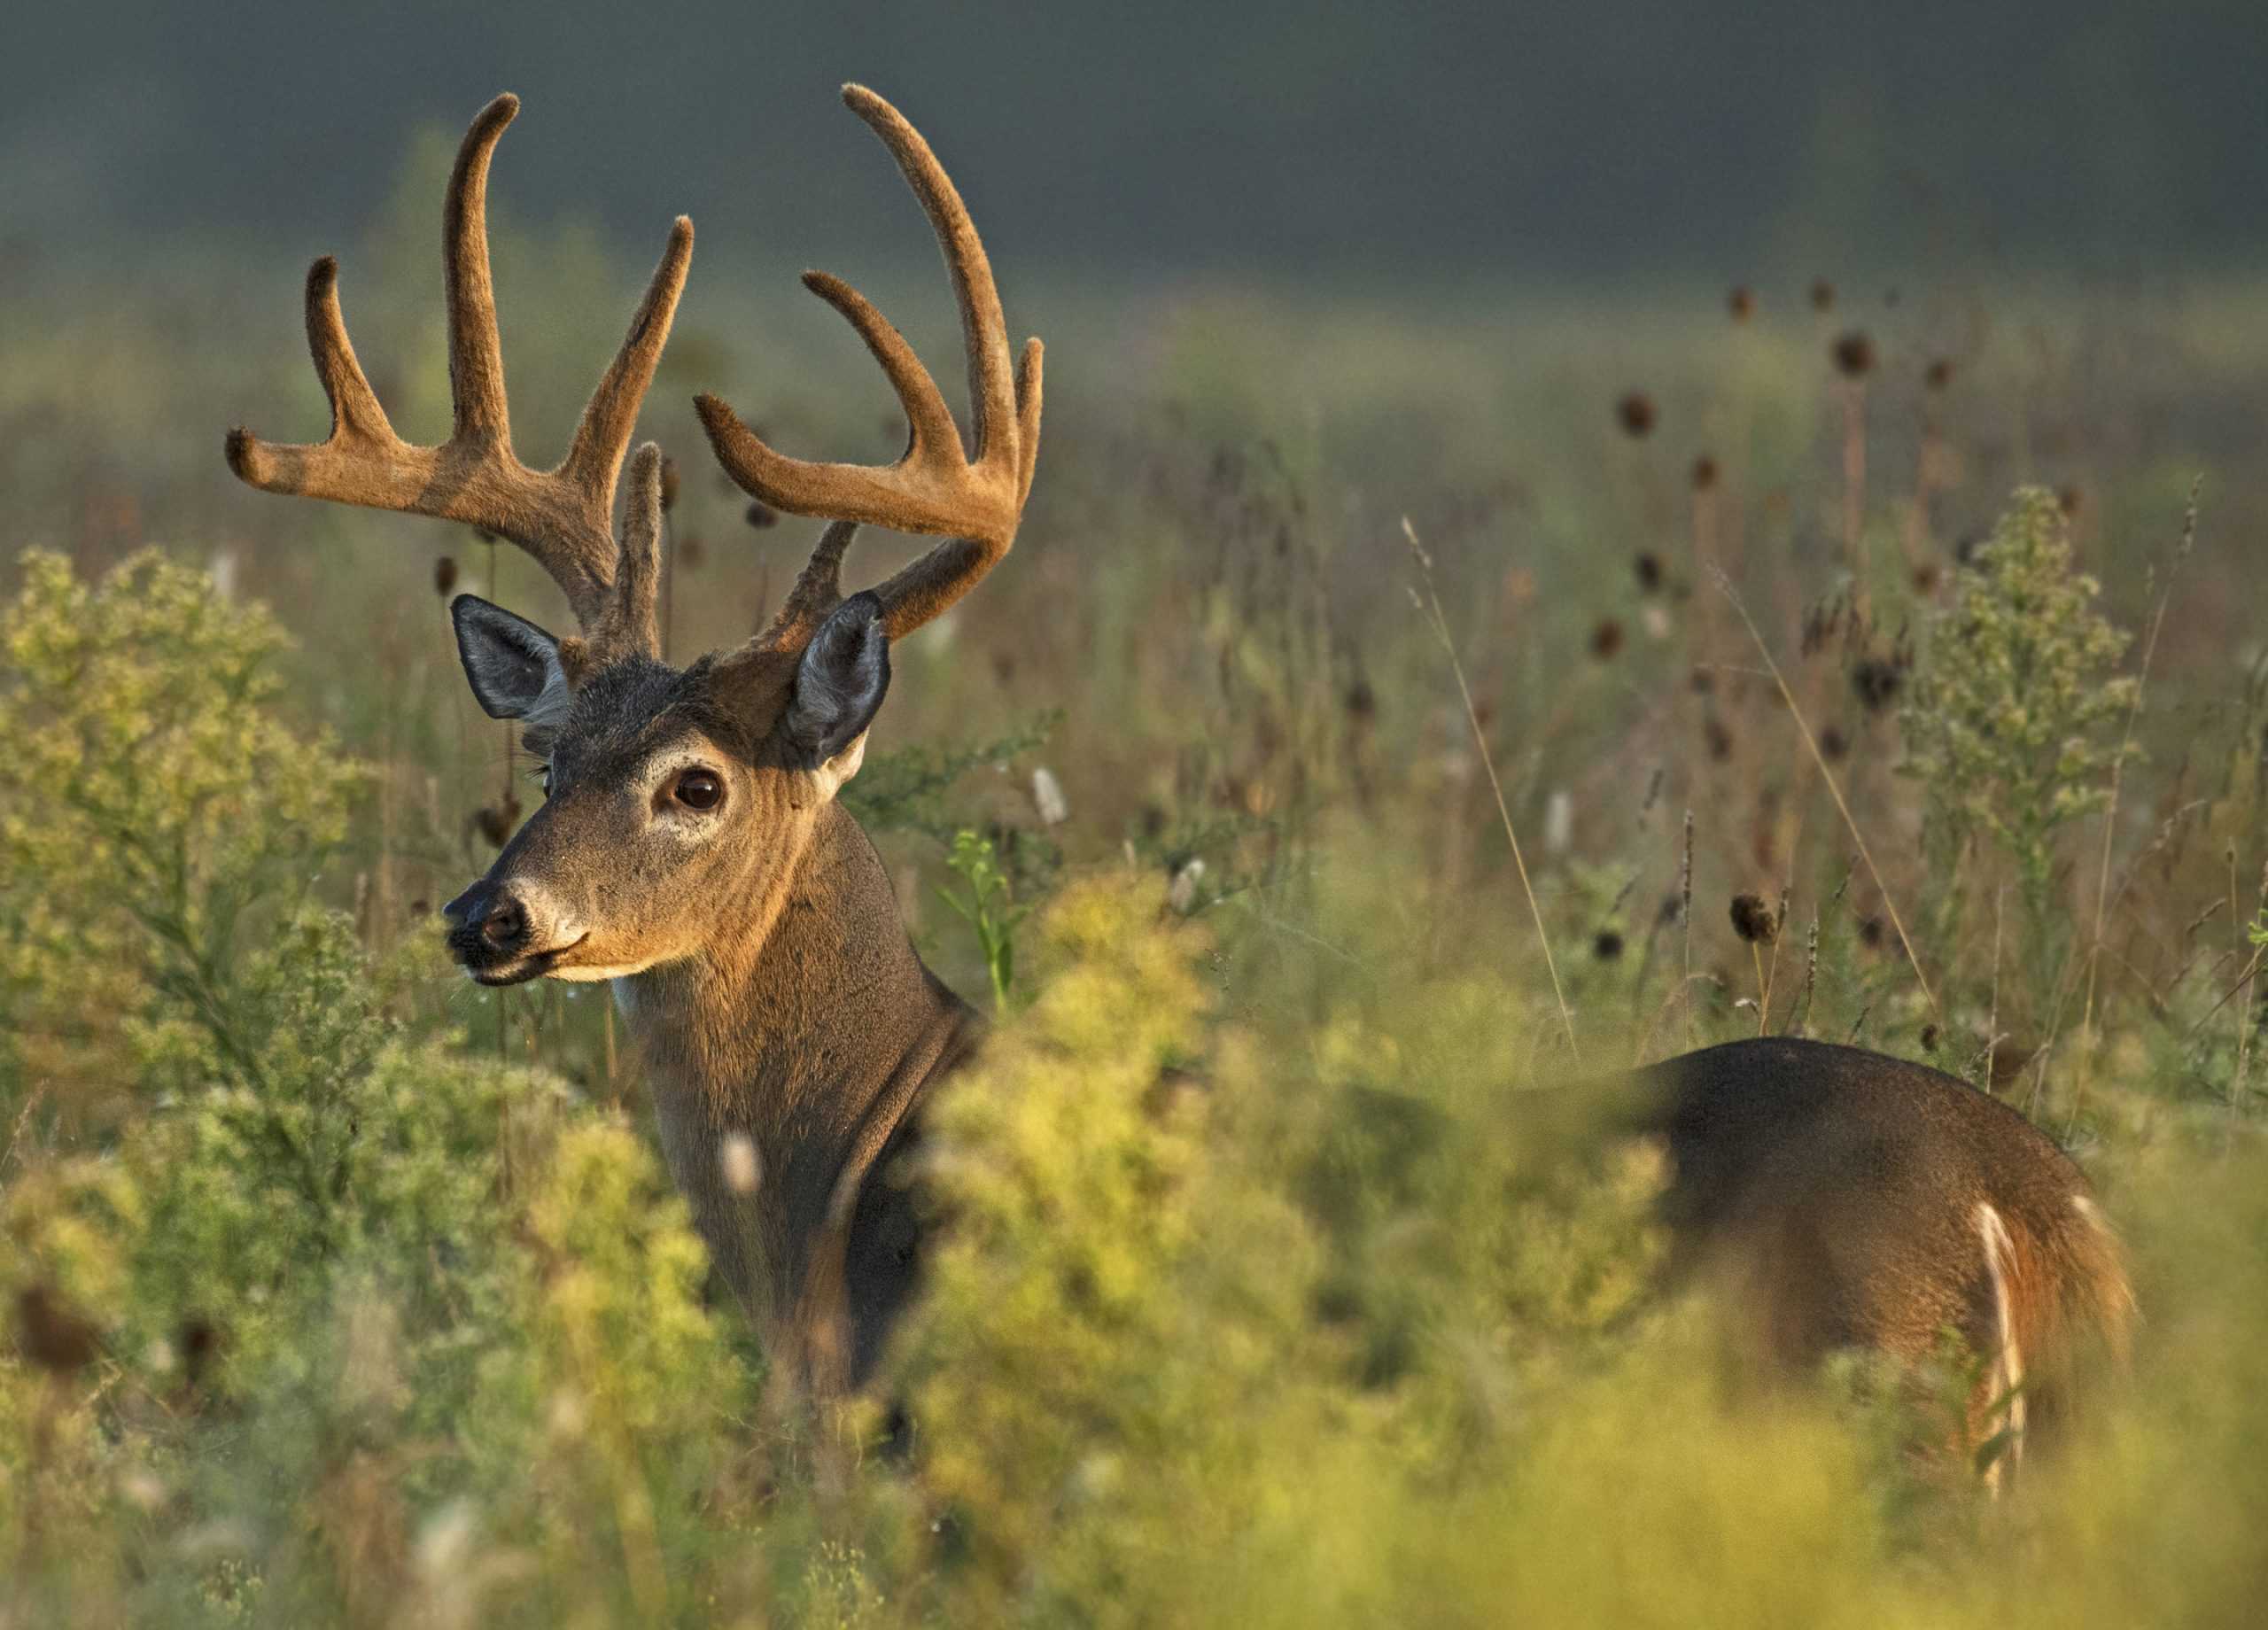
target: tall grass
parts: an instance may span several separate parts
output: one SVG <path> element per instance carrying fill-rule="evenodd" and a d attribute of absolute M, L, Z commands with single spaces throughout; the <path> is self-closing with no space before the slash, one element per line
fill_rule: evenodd
<path fill-rule="evenodd" d="M 278 278 L 186 327 L 135 288 L 97 336 L 51 287 L 0 377 L 0 470 L 30 559 L 0 639 L 0 1625 L 1324 1622 L 2119 1624 L 2240 1619 L 2263 1572 L 2268 1276 L 2250 889 L 2268 854 L 2262 750 L 2268 681 L 2241 558 L 2215 552 L 2268 516 L 2258 359 L 2201 343 L 2260 311 L 2256 291 L 2160 307 L 2065 297 L 2002 314 L 1935 384 L 1928 366 L 1976 329 L 1961 290 L 1876 314 L 1862 416 L 1809 323 L 1762 302 L 1734 337 L 1700 303 L 1406 311 L 1225 294 L 1104 312 L 1037 292 L 1059 370 L 1045 463 L 1019 549 L 966 608 L 908 645 L 857 797 L 932 963 L 1004 1014 L 983 1061 L 938 1098 L 930 1176 L 955 1226 L 872 1395 L 818 1412 L 773 1386 L 649 1150 L 635 1059 L 615 1056 L 601 1000 L 555 986 L 479 993 L 440 966 L 432 908 L 487 863 L 504 804 L 536 801 L 467 702 L 432 586 L 438 556 L 485 575 L 475 541 L 437 526 L 261 500 L 227 483 L 216 443 L 230 416 L 291 435 L 315 404 Z M 1930 1060 L 2065 1128 L 2135 1249 L 2148 1324 L 2138 1360 L 1997 1502 L 1950 1456 L 1935 1394 L 1840 1366 L 1814 1386 L 1763 1389 L 1728 1360 L 1707 1305 L 1661 1292 L 1651 1159 L 1600 1133 L 1567 1059 L 1651 1057 L 1770 1023 Z M 744 634 L 802 545 L 703 472 L 682 395 L 773 382 L 776 434 L 857 456 L 889 440 L 844 359 L 781 313 L 689 307 L 650 416 L 687 465 L 673 522 L 679 654 Z M 2025 634 L 2090 640 L 2081 749 L 2025 735 L 2037 688 L 1984 682 L 2039 604 L 1979 547 L 2023 482 L 2080 497 L 2021 500 L 2016 518 L 2101 581 L 2099 633 L 2066 609 Z M 572 383 L 601 311 L 545 304 L 547 254 L 601 291 L 614 268 L 575 235 L 500 236 L 517 381 Z M 416 418 L 441 401 L 422 263 L 373 241 L 368 361 Z M 2163 600 L 2143 570 L 2202 470 L 2210 524 Z M 1771 1005 L 1728 908 L 1744 894 L 1775 912 Z M 1438 615 L 1410 609 L 1402 516 L 1426 539 Z M 1710 569 L 1731 574 L 1766 664 L 1729 641 Z M 518 433 L 534 457 L 576 404 L 535 391 Z M 552 591 L 505 550 L 499 595 L 551 617 Z M 1900 710 L 1956 688 L 1957 753 Z M 2147 705 L 2110 633 L 2149 622 Z M 1635 384 L 1658 411 L 1633 442 L 1613 406 Z M 2092 991 L 2088 1038 L 2057 1024 L 2062 992 Z M 1682 496 L 1709 454 L 1706 525 Z M 1845 480 L 1854 429 L 1872 481 Z"/>

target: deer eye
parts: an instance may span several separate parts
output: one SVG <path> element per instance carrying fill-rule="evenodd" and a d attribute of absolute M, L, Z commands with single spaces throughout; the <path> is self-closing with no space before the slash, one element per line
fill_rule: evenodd
<path fill-rule="evenodd" d="M 717 807 L 723 798 L 724 789 L 720 780 L 713 772 L 695 767 L 681 773 L 671 788 L 672 796 L 676 802 L 689 809 L 704 811 Z"/>

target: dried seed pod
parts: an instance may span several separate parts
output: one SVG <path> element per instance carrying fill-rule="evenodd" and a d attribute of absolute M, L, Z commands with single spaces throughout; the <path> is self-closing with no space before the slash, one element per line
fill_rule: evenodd
<path fill-rule="evenodd" d="M 44 1284 L 35 1283 L 19 1291 L 16 1308 L 19 1346 L 26 1356 L 37 1366 L 57 1375 L 67 1375 L 89 1366 L 99 1354 L 99 1333 L 93 1324 L 66 1306 L 58 1295 Z"/>
<path fill-rule="evenodd" d="M 1893 706 L 1901 692 L 1904 681 L 1904 671 L 1899 664 L 1889 658 L 1868 656 L 1852 665 L 1850 683 L 1862 707 L 1870 714 L 1880 714 Z"/>
<path fill-rule="evenodd" d="M 1730 904 L 1730 921 L 1736 935 L 1744 942 L 1768 945 L 1776 939 L 1779 925 L 1777 915 L 1760 896 L 1751 893 L 1743 893 L 1734 896 Z"/>
<path fill-rule="evenodd" d="M 1869 336 L 1861 330 L 1850 330 L 1838 336 L 1832 344 L 1831 352 L 1835 366 L 1846 378 L 1861 379 L 1873 369 L 1876 360 L 1875 346 Z"/>
<path fill-rule="evenodd" d="M 508 792 L 497 804 L 484 806 L 476 811 L 473 818 L 475 827 L 490 844 L 501 849 L 517 827 L 521 813 L 521 807 L 516 796 Z"/>

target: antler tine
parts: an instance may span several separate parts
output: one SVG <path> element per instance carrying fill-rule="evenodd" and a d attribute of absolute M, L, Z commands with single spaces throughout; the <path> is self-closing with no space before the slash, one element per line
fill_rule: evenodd
<path fill-rule="evenodd" d="M 907 415 L 911 433 L 905 455 L 888 468 L 800 461 L 782 456 L 753 433 L 721 399 L 703 394 L 695 402 L 718 461 L 744 491 L 787 512 L 951 538 L 877 588 L 887 633 L 897 640 L 940 614 L 983 577 L 1012 545 L 1037 462 L 1042 346 L 1029 340 L 1019 366 L 1012 364 L 997 286 L 980 237 L 956 189 L 922 137 L 887 100 L 856 84 L 843 87 L 843 100 L 882 139 L 922 205 L 937 237 L 955 291 L 966 345 L 972 409 L 972 434 L 967 450 L 930 375 L 894 326 L 853 287 L 825 273 L 805 273 L 804 283 L 850 322 L 889 379 Z M 805 636 L 796 595 L 759 642 L 772 645 Z M 829 531 L 819 549 L 838 560 L 850 535 Z"/>
<path fill-rule="evenodd" d="M 503 452 L 510 449 L 509 411 L 490 263 L 485 211 L 487 177 L 495 145 L 519 110 L 518 97 L 507 92 L 494 98 L 477 115 L 459 149 L 448 185 L 444 209 L 444 257 L 454 442 L 492 441 Z"/>
<path fill-rule="evenodd" d="M 238 427 L 228 436 L 228 462 L 239 478 L 261 490 L 461 521 L 510 539 L 534 558 L 561 587 L 586 633 L 595 633 L 610 614 L 617 562 L 611 513 L 617 476 L 687 274 L 693 238 L 690 221 L 679 217 L 622 345 L 586 408 L 567 457 L 552 471 L 533 471 L 513 454 L 485 217 L 487 175 L 495 144 L 519 109 L 516 96 L 495 98 L 475 118 L 459 150 L 444 207 L 444 264 L 454 423 L 450 439 L 435 447 L 407 444 L 395 433 L 357 361 L 339 309 L 336 261 L 326 256 L 311 268 L 307 285 L 307 321 L 311 356 L 333 411 L 331 435 L 315 445 L 268 444 Z"/>
<path fill-rule="evenodd" d="M 630 460 L 628 487 L 616 567 L 602 612 L 582 637 L 561 641 L 561 660 L 574 684 L 629 656 L 660 656 L 657 613 L 663 516 L 663 453 L 657 443 L 643 443 Z"/>
<path fill-rule="evenodd" d="M 843 87 L 843 100 L 882 140 L 925 210 L 944 254 L 961 316 L 972 408 L 974 457 L 982 462 L 988 450 L 988 431 L 1014 423 L 1015 408 L 1005 319 L 988 257 L 959 192 L 923 137 L 887 100 L 855 82 Z"/>
<path fill-rule="evenodd" d="M 753 645 L 766 651 L 798 651 L 805 645 L 829 612 L 841 602 L 840 567 L 844 555 L 858 528 L 856 521 L 835 521 L 829 524 L 769 627 Z"/>

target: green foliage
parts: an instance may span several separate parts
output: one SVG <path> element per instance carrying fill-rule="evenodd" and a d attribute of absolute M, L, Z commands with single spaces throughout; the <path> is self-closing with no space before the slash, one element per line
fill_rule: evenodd
<path fill-rule="evenodd" d="M 1060 711 L 1034 716 L 990 741 L 940 748 L 920 743 L 869 754 L 859 774 L 841 794 L 843 803 L 869 832 L 913 831 L 946 846 L 952 842 L 960 823 L 946 801 L 946 795 L 967 774 L 981 769 L 1005 772 L 1018 758 L 1045 744 L 1061 723 Z"/>
<path fill-rule="evenodd" d="M 986 1049 L 933 1101 L 927 1156 L 951 1232 L 875 1394 L 841 1414 L 804 1412 L 730 1309 L 710 1307 L 685 1213 L 636 1122 L 587 1104 L 545 1067 L 571 1023 L 595 1057 L 602 1003 L 548 985 L 481 994 L 403 910 L 444 898 L 488 850 L 464 834 L 493 796 L 497 728 L 478 723 L 422 572 L 404 571 L 393 523 L 341 509 L 237 500 L 196 462 L 120 477 L 98 451 L 122 411 L 167 424 L 214 400 L 221 364 L 58 329 L 0 389 L 33 436 L 14 462 L 24 526 L 77 542 L 99 516 L 140 507 L 190 534 L 223 502 L 240 581 L 275 596 L 310 649 L 283 649 L 275 620 L 152 560 L 93 586 L 34 561 L 0 665 L 0 1625 L 1794 1624 L 2245 1622 L 2266 1571 L 2268 1189 L 2256 1113 L 2257 989 L 2243 988 L 2258 869 L 2264 671 L 2197 602 L 2243 603 L 2241 556 L 2219 592 L 2177 597 L 2142 718 L 2155 763 L 2185 766 L 2133 788 L 2117 838 L 2082 1153 L 2135 1249 L 2148 1321 L 2132 1379 L 2077 1415 L 2059 1454 L 2026 1458 L 2011 1499 L 1983 1499 L 1950 1435 L 1973 1361 L 1887 1378 L 1876 1368 L 1759 1392 L 1713 1330 L 1706 1301 L 1664 1292 L 1657 1158 L 1602 1131 L 1599 1081 L 1624 1061 L 1748 1028 L 1749 951 L 1725 926 L 1732 891 L 1790 888 L 1775 1028 L 1801 985 L 1813 1034 L 1910 1036 L 1924 1020 L 1910 970 L 1879 918 L 1973 872 L 1909 841 L 1927 799 L 1937 831 L 2016 874 L 2099 803 L 2122 698 L 2085 594 L 2048 569 L 2060 522 L 2008 543 L 2038 573 L 2021 608 L 1991 549 L 1953 583 L 1998 648 L 1941 622 L 1917 711 L 1967 722 L 1914 782 L 1889 772 L 1887 691 L 1795 682 L 1883 873 L 1854 863 L 1848 834 L 1705 586 L 1688 581 L 1686 525 L 1713 524 L 1768 638 L 1823 563 L 1804 535 L 1840 478 L 1806 469 L 1825 368 L 1807 320 L 1679 340 L 1670 323 L 1631 330 L 1644 379 L 1595 379 L 1599 412 L 1563 412 L 1596 317 L 1476 329 L 1459 303 L 1358 312 L 1254 297 L 1142 325 L 1130 355 L 1203 354 L 1185 405 L 1126 383 L 1155 370 L 1085 370 L 1091 431 L 1052 445 L 1018 565 L 993 574 L 978 616 L 927 634 L 892 702 L 893 735 L 845 795 L 895 868 L 990 913 L 977 947 L 1009 1000 Z M 1402 554 L 1380 545 L 1402 504 L 1441 542 L 1443 586 L 1523 840 L 1556 792 L 1574 815 L 1565 845 L 1529 842 L 1585 1054 L 1568 1055 L 1440 652 L 1387 575 Z M 528 314 L 514 328 L 525 441 L 559 446 L 589 384 L 578 335 L 618 322 L 602 254 L 586 235 L 499 233 L 499 274 Z M 1876 459 L 1868 532 L 1928 568 L 1989 495 L 1977 423 L 1999 423 L 2031 376 L 2004 337 L 1928 400 L 1934 491 L 1911 494 L 1902 459 Z M 356 283 L 404 431 L 447 424 L 426 244 L 444 142 L 405 194 L 400 252 Z M 688 480 L 672 524 L 680 654 L 744 636 L 750 596 L 726 566 L 741 500 Z M 2199 298 L 2160 394 L 2119 402 L 2172 426 L 2261 395 L 2224 341 L 2256 307 Z M 1058 734 L 1078 818 L 1045 831 L 1002 772 L 1041 737 L 970 725 L 1016 691 L 1060 699 L 1076 728 Z M 1988 906 L 1921 955 L 1945 1004 L 1939 1062 L 1981 1052 L 1998 963 Z M 2186 468 L 2080 471 L 2088 547 L 2122 582 Z M 1692 428 L 1732 476 L 1685 501 L 1699 443 L 1619 438 L 1610 392 L 1638 383 Z M 287 324 L 229 386 L 321 411 Z M 816 446 L 872 432 L 865 408 L 782 401 L 783 431 Z M 2258 511 L 2258 477 L 2233 463 L 2210 485 L 2241 535 Z M 685 390 L 726 386 L 734 348 L 672 349 Z M 1884 345 L 1876 432 L 1895 445 L 1905 349 Z M 1876 616 L 1941 592 L 1922 571 L 1875 574 Z M 2064 710 L 2005 764 L 2009 709 Z M 581 294 L 546 305 L 537 260 L 569 255 Z M 2001 1060 L 2054 1039 L 2000 1004 Z M 320 718 L 384 775 L 380 794 L 306 720 Z M 120 858 L 118 834 L 177 852 L 174 868 Z M 590 1080 L 635 1105 L 636 1063 Z M 501 550 L 508 600 L 539 575 Z M 1695 811 L 1689 923 L 1681 807 Z"/>
<path fill-rule="evenodd" d="M 1161 891 L 1095 885 L 1069 892 L 1045 920 L 1046 951 L 1064 966 L 976 1074 L 940 1104 L 935 1168 L 955 1227 L 898 1371 L 924 1424 L 921 1481 L 963 1524 L 977 1560 L 955 1580 L 979 1617 L 1016 1597 L 1043 1612 L 1118 1601 L 1118 1613 L 1137 1623 L 1160 1541 L 1174 1525 L 1229 1523 L 1268 1473 L 1253 1451 L 1299 1390 L 1284 1368 L 1296 1349 L 1315 1250 L 1295 1214 L 1235 1159 L 1204 1159 L 1233 1129 L 1252 1084 L 1249 1060 L 1223 1053 L 1206 1086 L 1177 1075 L 1205 1049 L 1204 1002 L 1190 966 L 1195 944 L 1156 928 Z"/>
<path fill-rule="evenodd" d="M 994 842 L 982 834 L 964 828 L 955 834 L 946 865 L 963 884 L 964 894 L 939 888 L 936 896 L 968 925 L 988 974 L 997 1011 L 1006 1013 L 1014 981 L 1014 934 L 1031 908 L 1014 902 L 1010 881 L 998 865 Z"/>
<path fill-rule="evenodd" d="M 418 965 L 373 966 L 344 916 L 307 904 L 280 915 L 258 904 L 337 833 L 353 772 L 292 732 L 274 707 L 272 623 L 225 605 L 194 575 L 143 558 L 88 592 L 50 557 L 35 557 L 10 622 L 4 702 L 27 748 L 9 771 L 6 842 L 52 886 L 41 898 L 85 918 L 94 935 L 77 940 L 31 910 L 34 888 L 13 890 L 9 959 L 16 1013 L 100 1028 L 123 1091 L 97 1153 L 9 1151 L 26 1168 L 0 1197 L 0 1297 L 13 1312 L 23 1357 L 0 1367 L 0 1539 L 41 1622 L 111 1618 L 139 1596 L 151 1607 L 202 1603 L 221 1619 L 363 1620 L 416 1583 L 408 1528 L 452 1510 L 556 1559 L 604 1547 L 617 1561 L 625 1612 L 664 1605 L 704 1544 L 680 1519 L 718 1465 L 717 1425 L 746 1397 L 747 1378 L 700 1303 L 703 1256 L 645 1145 L 542 1074 L 463 1052 L 458 1037 L 411 1036 L 392 1014 Z"/>
<path fill-rule="evenodd" d="M 149 1025 L 180 1021 L 202 1028 L 214 1048 L 229 1045 L 222 1021 L 240 935 L 265 903 L 297 895 L 313 865 L 345 830 L 347 796 L 365 775 L 323 738 L 297 738 L 276 713 L 283 633 L 265 609 L 229 604 L 204 576 L 144 551 L 92 586 L 77 581 L 62 556 L 35 551 L 22 558 L 23 586 L 0 623 L 0 1028 L 12 1036 L 14 1063 L 89 1114 L 114 1092 Z M 16 1094 L 0 1076 L 0 1110 L 12 1111 Z M 151 1001 L 165 1003 L 170 1018 L 153 1017 Z"/>
<path fill-rule="evenodd" d="M 1901 719 L 1909 754 L 1907 769 L 1927 785 L 1935 811 L 1960 841 L 1982 836 L 2011 861 L 2035 927 L 2046 927 L 2055 858 L 2054 834 L 2071 821 L 2105 808 L 2122 749 L 2115 731 L 2133 704 L 2137 680 L 2112 673 L 2130 639 L 2094 610 L 2098 583 L 2073 569 L 2067 524 L 2054 493 L 2026 487 L 1957 577 L 1952 608 L 1937 620 Z"/>

